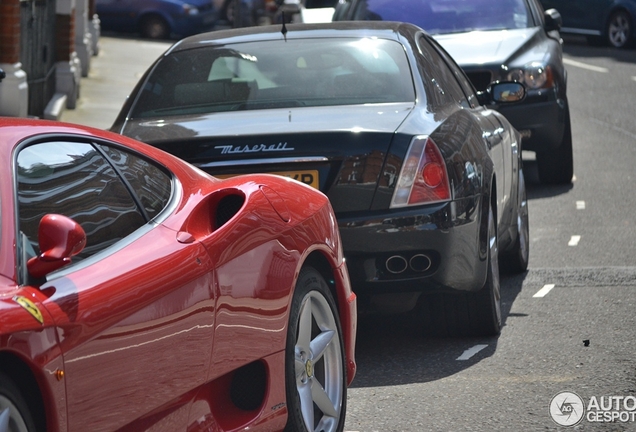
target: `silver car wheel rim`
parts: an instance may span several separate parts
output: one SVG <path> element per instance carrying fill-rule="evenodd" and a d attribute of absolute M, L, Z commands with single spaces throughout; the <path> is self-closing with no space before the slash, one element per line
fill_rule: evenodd
<path fill-rule="evenodd" d="M 163 35 L 164 29 L 163 25 L 159 22 L 153 22 L 149 29 L 148 33 L 151 38 L 158 38 Z"/>
<path fill-rule="evenodd" d="M 610 40 L 614 46 L 621 46 L 625 44 L 628 38 L 629 24 L 627 19 L 624 15 L 618 14 L 620 15 L 616 15 L 610 24 L 609 29 Z"/>
<path fill-rule="evenodd" d="M 520 206 L 518 210 L 518 216 L 517 220 L 520 250 L 522 259 L 524 262 L 528 260 L 529 250 L 527 246 L 529 239 L 529 227 L 527 222 L 528 218 L 528 212 L 527 197 L 525 189 L 525 186 L 522 186 L 520 192 L 521 199 L 520 202 Z M 523 174 L 520 177 L 520 181 L 524 181 Z"/>
<path fill-rule="evenodd" d="M 297 391 L 299 395 L 303 420 L 308 431 L 332 431 L 337 428 L 342 408 L 343 382 L 344 367 L 342 363 L 341 346 L 336 321 L 327 300 L 321 295 L 315 291 L 306 295 L 303 300 L 299 316 L 298 335 L 295 346 L 295 371 Z"/>
<path fill-rule="evenodd" d="M 0 432 L 7 432 L 11 431 L 22 432 L 28 432 L 28 429 L 17 408 L 9 399 L 2 395 L 0 395 Z"/>
<path fill-rule="evenodd" d="M 493 292 L 492 292 L 494 303 L 496 317 L 498 322 L 501 322 L 500 279 L 499 273 L 497 236 L 493 212 L 491 208 L 489 211 L 489 236 L 490 258 Z"/>

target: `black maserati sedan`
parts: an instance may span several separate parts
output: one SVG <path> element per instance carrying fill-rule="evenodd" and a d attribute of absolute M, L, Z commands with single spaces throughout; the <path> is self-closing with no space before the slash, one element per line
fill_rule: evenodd
<path fill-rule="evenodd" d="M 527 90 L 527 97 L 521 104 L 496 106 L 522 134 L 524 149 L 535 152 L 540 181 L 547 184 L 569 184 L 573 176 L 573 156 L 570 118 L 567 94 L 567 74 L 562 57 L 562 44 L 560 36 L 561 16 L 555 9 L 543 10 L 539 0 L 339 0 L 333 20 L 382 20 L 411 22 L 423 28 L 437 40 L 466 72 L 477 91 L 485 91 L 490 83 L 502 80 L 522 81 Z"/>
<path fill-rule="evenodd" d="M 495 83 L 477 95 L 466 76 L 441 46 L 418 26 L 391 22 L 351 22 L 257 27 L 218 31 L 185 38 L 171 47 L 149 68 L 125 103 L 111 130 L 146 142 L 178 156 L 218 178 L 254 172 L 283 175 L 317 189 L 328 195 L 337 219 L 353 289 L 368 308 L 379 307 L 400 311 L 424 309 L 417 299 L 424 296 L 439 306 L 430 308 L 434 323 L 448 334 L 497 334 L 501 327 L 499 267 L 523 272 L 529 263 L 528 212 L 521 157 L 521 136 L 502 115 L 489 107 L 494 104 L 520 105 L 525 97 L 524 85 L 513 82 Z M 285 209 L 281 200 L 272 203 L 277 210 Z M 276 201 L 276 194 L 264 193 L 263 198 Z M 273 256 L 272 260 L 286 260 L 286 256 Z"/>

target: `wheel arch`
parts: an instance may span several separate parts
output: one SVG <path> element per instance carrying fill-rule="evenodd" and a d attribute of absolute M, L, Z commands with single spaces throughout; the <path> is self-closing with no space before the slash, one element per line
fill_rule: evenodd
<path fill-rule="evenodd" d="M 302 267 L 312 267 L 319 272 L 326 282 L 339 310 L 339 313 L 342 313 L 341 300 L 338 295 L 339 290 L 337 289 L 336 274 L 328 258 L 320 251 L 316 250 L 309 254 L 302 265 Z"/>
<path fill-rule="evenodd" d="M 611 18 L 615 13 L 620 12 L 625 12 L 631 19 L 633 26 L 634 24 L 636 11 L 632 10 L 623 3 L 616 4 L 610 9 L 605 17 L 604 21 L 603 34 L 606 35 L 609 22 Z"/>
<path fill-rule="evenodd" d="M 480 221 L 479 250 L 481 259 L 487 260 L 489 247 L 488 230 L 488 216 L 489 208 L 492 207 L 495 223 L 497 224 L 498 211 L 497 206 L 497 180 L 496 175 L 493 171 L 490 182 L 484 185 L 484 193 L 482 201 L 481 216 Z M 499 228 L 497 225 L 497 231 Z"/>
<path fill-rule="evenodd" d="M 355 296 L 352 292 L 345 264 L 338 268 L 336 263 L 331 260 L 325 251 L 317 250 L 313 250 L 306 258 L 302 264 L 302 267 L 312 267 L 323 277 L 335 302 L 341 327 L 346 360 L 346 381 L 349 386 L 354 378 L 356 373 L 355 352 L 357 321 L 357 309 Z"/>
<path fill-rule="evenodd" d="M 20 357 L 10 352 L 4 351 L 0 353 L 0 371 L 9 376 L 19 389 L 27 404 L 36 426 L 37 431 L 46 431 L 47 407 L 44 403 L 43 389 L 39 385 L 38 380 L 32 368 Z"/>

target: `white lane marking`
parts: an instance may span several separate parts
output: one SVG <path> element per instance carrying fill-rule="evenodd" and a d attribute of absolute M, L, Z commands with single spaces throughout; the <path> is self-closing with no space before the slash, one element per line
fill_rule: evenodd
<path fill-rule="evenodd" d="M 536 293 L 532 296 L 535 298 L 541 298 L 548 294 L 555 286 L 555 284 L 546 284 Z"/>
<path fill-rule="evenodd" d="M 569 59 L 564 58 L 562 63 L 572 66 L 577 67 L 588 70 L 603 73 L 608 73 L 609 69 L 588 64 Z"/>
<path fill-rule="evenodd" d="M 636 81 L 636 76 L 632 76 L 631 79 L 635 81 Z"/>
<path fill-rule="evenodd" d="M 467 360 L 469 359 L 479 352 L 484 349 L 489 345 L 486 344 L 479 344 L 475 346 L 464 351 L 461 356 L 456 359 L 456 360 L 461 361 Z"/>
<path fill-rule="evenodd" d="M 568 244 L 568 246 L 577 246 L 581 238 L 581 236 L 579 235 L 573 235 L 570 240 Z"/>
<path fill-rule="evenodd" d="M 576 209 L 578 210 L 582 210 L 586 208 L 586 204 L 585 201 L 576 201 Z"/>

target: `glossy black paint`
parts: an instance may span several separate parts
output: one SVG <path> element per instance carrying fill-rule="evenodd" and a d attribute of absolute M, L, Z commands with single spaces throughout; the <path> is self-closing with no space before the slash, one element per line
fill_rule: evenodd
<path fill-rule="evenodd" d="M 478 291 L 486 281 L 488 242 L 487 214 L 490 202 L 495 206 L 501 252 L 514 244 L 519 172 L 521 168 L 521 137 L 503 115 L 478 104 L 476 95 L 465 84 L 461 101 L 448 101 L 435 82 L 451 79 L 458 89 L 460 80 L 468 81 L 457 65 L 433 57 L 433 64 L 442 67 L 449 75 L 443 78 L 424 75 L 431 67 L 420 52 L 421 46 L 434 53 L 431 39 L 418 27 L 403 23 L 340 22 L 327 24 L 288 25 L 286 38 L 374 37 L 395 40 L 402 44 L 410 65 L 416 97 L 412 102 L 321 107 L 301 107 L 193 115 L 189 116 L 135 119 L 130 117 L 138 93 L 142 91 L 154 66 L 143 77 L 120 112 L 112 130 L 141 140 L 180 156 L 214 175 L 286 171 L 319 170 L 321 190 L 329 197 L 337 217 L 354 290 L 358 293 L 439 290 Z M 402 208 L 389 208 L 398 176 L 413 137 L 429 135 L 440 149 L 450 178 L 452 199 L 447 202 Z M 239 42 L 259 40 L 264 42 L 286 44 L 278 26 L 221 31 L 194 36 L 177 43 L 163 57 L 177 51 L 210 49 Z M 422 271 L 407 271 L 398 275 L 388 272 L 384 261 L 395 253 L 411 257 L 424 253 L 430 260 L 430 267 Z"/>

